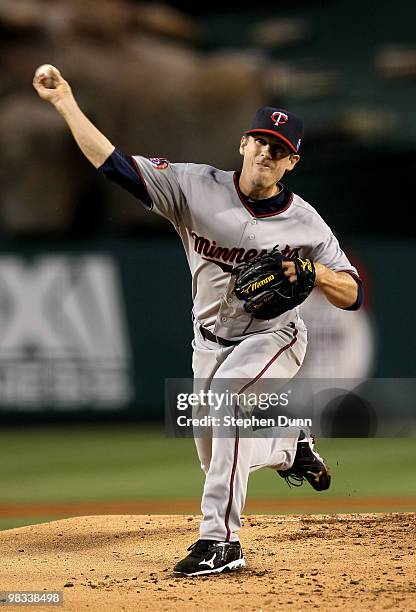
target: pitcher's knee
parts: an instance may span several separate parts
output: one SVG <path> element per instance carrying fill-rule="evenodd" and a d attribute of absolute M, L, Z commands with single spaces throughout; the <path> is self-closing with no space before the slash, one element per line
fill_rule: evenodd
<path fill-rule="evenodd" d="M 206 458 L 208 459 L 201 460 L 200 466 L 204 473 L 207 474 L 209 470 L 210 464 L 210 459 Z"/>

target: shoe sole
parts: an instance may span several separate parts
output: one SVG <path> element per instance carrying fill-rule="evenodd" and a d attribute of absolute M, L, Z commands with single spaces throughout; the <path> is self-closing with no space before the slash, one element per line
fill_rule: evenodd
<path fill-rule="evenodd" d="M 329 489 L 331 482 L 331 476 L 329 470 L 324 461 L 314 449 L 308 439 L 299 441 L 308 445 L 311 453 L 317 462 L 322 466 L 320 472 L 315 473 L 307 469 L 305 473 L 295 471 L 295 475 L 298 475 L 308 482 L 311 487 L 316 491 L 321 492 Z M 287 470 L 276 470 L 279 475 L 283 478 L 286 478 L 291 475 L 291 469 Z M 303 483 L 298 484 L 293 486 L 299 486 Z M 316 478 L 318 475 L 318 481 Z"/>
<path fill-rule="evenodd" d="M 317 491 L 323 491 L 328 489 L 330 485 L 331 480 L 331 476 L 327 467 L 323 459 L 316 452 L 309 442 L 308 443 L 309 447 L 316 460 L 323 466 L 318 480 L 310 474 L 309 478 L 306 474 L 305 477 L 306 479 L 312 487 Z"/>
<path fill-rule="evenodd" d="M 329 489 L 331 481 L 331 476 L 328 471 L 324 472 L 317 481 L 311 474 L 308 478 L 308 475 L 304 476 L 313 489 L 319 492 L 324 491 Z"/>
<path fill-rule="evenodd" d="M 238 559 L 218 568 L 211 569 L 207 570 L 202 570 L 197 572 L 189 573 L 174 571 L 173 570 L 173 574 L 177 576 L 184 576 L 191 577 L 211 574 L 215 574 L 223 572 L 230 572 L 237 571 L 240 569 L 245 567 L 245 561 L 243 557 L 242 559 Z"/>

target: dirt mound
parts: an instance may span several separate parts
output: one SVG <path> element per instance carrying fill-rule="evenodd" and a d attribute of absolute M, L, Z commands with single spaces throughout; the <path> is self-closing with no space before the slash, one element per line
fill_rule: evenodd
<path fill-rule="evenodd" d="M 255 611 L 290 610 L 313 608 L 328 611 L 338 608 L 345 610 L 387 610 L 416 611 L 416 560 L 414 553 L 416 538 L 416 513 L 393 513 L 389 514 L 361 514 L 317 516 L 245 516 L 241 537 L 247 568 L 239 573 L 190 579 L 174 578 L 171 573 L 174 562 L 184 556 L 187 546 L 198 539 L 198 517 L 140 515 L 88 516 L 57 521 L 0 532 L 0 582 L 2 590 L 39 591 L 64 591 L 64 610 L 191 610 L 202 609 Z M 52 608 L 35 606 L 38 611 Z"/>

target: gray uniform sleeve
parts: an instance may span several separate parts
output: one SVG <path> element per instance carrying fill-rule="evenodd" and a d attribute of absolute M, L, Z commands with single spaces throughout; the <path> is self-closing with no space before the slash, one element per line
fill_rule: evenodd
<path fill-rule="evenodd" d="M 322 226 L 320 229 L 320 240 L 316 242 L 307 255 L 309 257 L 314 261 L 317 261 L 336 272 L 344 271 L 349 272 L 354 276 L 359 277 L 357 269 L 351 264 L 343 250 L 341 248 L 337 239 L 327 224 L 321 219 L 320 220 Z"/>
<path fill-rule="evenodd" d="M 133 156 L 132 159 L 147 191 L 148 196 L 147 201 L 142 202 L 145 207 L 153 211 L 172 222 L 177 228 L 178 226 L 184 209 L 186 205 L 186 199 L 181 186 L 182 185 L 188 164 L 183 163 L 173 164 L 162 158 L 154 158 L 148 159 L 141 156 Z"/>
<path fill-rule="evenodd" d="M 307 257 L 324 265 L 335 272 L 347 272 L 354 278 L 357 283 L 357 298 L 355 303 L 344 309 L 353 311 L 359 309 L 363 300 L 363 296 L 362 283 L 357 270 L 350 262 L 341 248 L 337 239 L 327 224 L 319 216 L 319 232 L 320 238 L 307 254 Z"/>

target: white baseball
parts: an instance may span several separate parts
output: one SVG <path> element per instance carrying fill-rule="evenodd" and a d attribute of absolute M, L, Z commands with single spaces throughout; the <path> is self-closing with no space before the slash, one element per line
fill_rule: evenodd
<path fill-rule="evenodd" d="M 53 71 L 57 71 L 59 73 L 58 69 L 53 66 L 54 65 L 48 64 L 43 64 L 37 68 L 35 73 L 35 77 L 42 77 L 42 85 L 46 88 L 51 89 L 55 89 L 55 82 L 53 76 Z"/>

